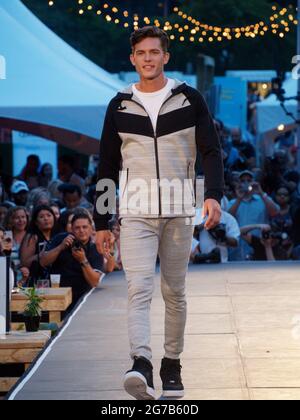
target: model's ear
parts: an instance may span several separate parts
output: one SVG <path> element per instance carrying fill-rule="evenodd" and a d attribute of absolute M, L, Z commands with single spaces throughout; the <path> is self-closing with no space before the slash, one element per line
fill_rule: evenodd
<path fill-rule="evenodd" d="M 165 65 L 168 64 L 168 63 L 170 59 L 170 53 L 168 52 L 167 51 L 164 55 L 164 63 Z"/>
<path fill-rule="evenodd" d="M 133 66 L 135 66 L 136 65 L 135 60 L 133 53 L 131 53 L 130 56 L 130 60 Z"/>

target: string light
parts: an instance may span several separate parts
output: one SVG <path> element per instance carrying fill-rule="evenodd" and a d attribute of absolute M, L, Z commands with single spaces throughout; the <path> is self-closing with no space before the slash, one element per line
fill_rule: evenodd
<path fill-rule="evenodd" d="M 214 30 L 213 36 L 220 40 L 220 34 L 217 35 L 216 32 L 221 32 L 225 38 L 230 40 L 233 36 L 238 39 L 243 35 L 248 38 L 255 38 L 257 35 L 264 36 L 266 32 L 270 30 L 270 25 L 265 24 L 263 21 L 252 24 L 247 26 L 237 27 L 219 27 L 217 26 L 213 27 L 196 19 L 191 16 L 189 16 L 177 7 L 172 10 L 182 19 L 193 23 L 197 27 L 205 29 L 205 33 L 202 34 L 207 36 L 209 41 L 211 41 L 211 34 L 207 33 Z M 281 18 L 289 12 L 288 20 L 296 25 L 298 23 L 293 14 L 285 7 L 280 10 L 277 10 L 277 6 L 273 5 L 272 9 L 274 13 L 269 17 L 270 22 L 275 22 L 281 19 L 279 23 L 275 24 L 277 26 L 272 26 L 273 30 L 270 32 L 275 35 L 278 33 L 278 29 L 282 29 L 279 33 L 279 37 L 282 38 L 286 35 L 283 31 L 288 32 L 290 31 L 289 22 Z M 290 10 L 294 7 L 289 6 Z"/>
<path fill-rule="evenodd" d="M 158 27 L 162 27 L 166 32 L 170 32 L 170 40 L 173 41 L 177 39 L 181 42 L 188 41 L 192 43 L 217 42 L 238 40 L 244 37 L 248 39 L 254 39 L 259 36 L 263 37 L 268 32 L 272 35 L 284 38 L 291 30 L 290 25 L 297 25 L 298 22 L 293 12 L 293 6 L 285 7 L 279 10 L 275 4 L 271 7 L 273 13 L 269 16 L 269 22 L 261 21 L 253 24 L 237 27 L 209 25 L 189 15 L 176 7 L 173 10 L 181 19 L 187 22 L 181 26 L 178 22 L 172 24 L 168 21 L 162 22 L 158 19 L 151 20 L 149 17 L 141 17 L 137 14 L 130 16 L 127 10 L 120 11 L 117 6 L 110 6 L 107 2 L 95 9 L 89 0 L 76 0 L 80 8 L 78 11 L 79 15 L 85 14 L 85 10 L 88 12 L 93 12 L 104 18 L 106 22 L 121 25 L 125 28 L 131 27 L 136 31 L 140 26 L 153 24 Z M 55 0 L 48 1 L 49 7 L 55 6 Z"/>

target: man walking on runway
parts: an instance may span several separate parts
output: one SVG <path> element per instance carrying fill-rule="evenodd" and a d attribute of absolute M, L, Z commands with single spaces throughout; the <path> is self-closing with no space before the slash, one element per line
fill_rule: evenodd
<path fill-rule="evenodd" d="M 157 27 L 145 27 L 135 31 L 131 37 L 132 52 L 130 58 L 140 78 L 139 82 L 130 86 L 111 100 L 107 111 L 101 140 L 95 218 L 97 234 L 96 241 L 99 252 L 105 255 L 109 253 L 111 236 L 108 227 L 111 206 L 103 210 L 104 201 L 111 196 L 103 186 L 104 180 L 111 180 L 114 187 L 119 185 L 119 219 L 121 227 L 121 257 L 128 284 L 128 329 L 133 367 L 125 374 L 124 385 L 126 391 L 137 399 L 155 399 L 153 380 L 152 354 L 150 344 L 150 307 L 153 294 L 157 254 L 160 258 L 161 280 L 161 289 L 165 304 L 165 353 L 162 360 L 160 373 L 164 397 L 179 397 L 185 395 L 181 377 L 180 355 L 183 351 L 186 310 L 185 280 L 191 248 L 195 210 L 195 164 L 197 155 L 201 156 L 205 182 L 204 214 L 207 218 L 205 226 L 209 230 L 219 223 L 221 213 L 220 202 L 223 195 L 223 167 L 220 144 L 213 122 L 203 97 L 197 90 L 176 80 L 165 78 L 164 69 L 170 58 L 168 51 L 169 41 L 167 34 Z"/>

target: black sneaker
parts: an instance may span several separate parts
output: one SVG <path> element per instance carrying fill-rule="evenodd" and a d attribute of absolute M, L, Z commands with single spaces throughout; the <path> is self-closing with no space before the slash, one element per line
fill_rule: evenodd
<path fill-rule="evenodd" d="M 160 376 L 162 380 L 163 390 L 163 397 L 184 397 L 184 387 L 182 383 L 181 374 L 181 370 L 182 366 L 180 364 L 180 360 L 172 360 L 174 359 L 163 358 L 162 361 L 160 373 Z"/>
<path fill-rule="evenodd" d="M 155 392 L 153 384 L 153 367 L 150 361 L 143 357 L 134 357 L 134 363 L 132 369 L 126 372 L 124 379 L 124 387 L 127 392 L 138 400 L 155 400 Z"/>

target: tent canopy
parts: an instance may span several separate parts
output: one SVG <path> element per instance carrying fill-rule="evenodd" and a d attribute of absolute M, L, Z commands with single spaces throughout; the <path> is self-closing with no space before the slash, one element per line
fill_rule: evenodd
<path fill-rule="evenodd" d="M 87 59 L 71 47 L 56 35 L 31 13 L 20 0 L 0 0 L 0 54 L 4 57 L 6 64 L 6 80 L 0 80 L 0 125 L 6 127 L 35 134 L 48 138 L 66 146 L 88 154 L 97 152 L 98 145 L 107 105 L 111 99 L 118 91 L 123 89 L 123 83 Z"/>

